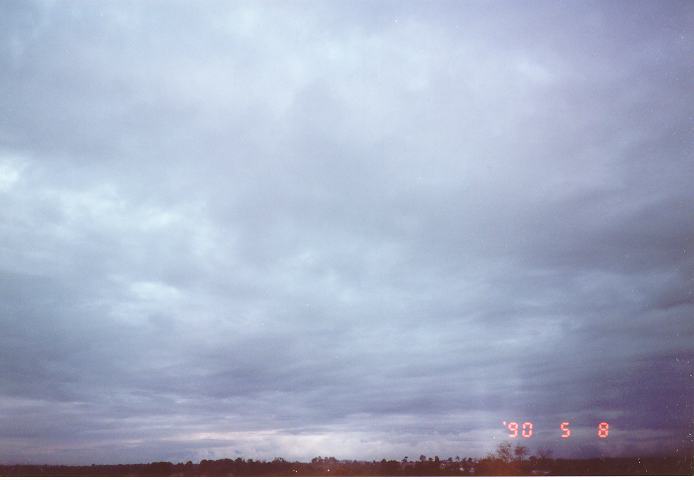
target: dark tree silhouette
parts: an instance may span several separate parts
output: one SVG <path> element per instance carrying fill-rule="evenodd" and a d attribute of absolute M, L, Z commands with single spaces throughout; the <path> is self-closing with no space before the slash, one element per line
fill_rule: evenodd
<path fill-rule="evenodd" d="M 521 462 L 524 461 L 524 460 L 528 453 L 528 448 L 524 446 L 519 445 L 514 448 L 514 455 L 516 460 Z"/>
<path fill-rule="evenodd" d="M 497 446 L 496 453 L 496 458 L 505 463 L 510 463 L 513 459 L 512 450 L 512 446 L 510 442 L 502 442 Z"/>

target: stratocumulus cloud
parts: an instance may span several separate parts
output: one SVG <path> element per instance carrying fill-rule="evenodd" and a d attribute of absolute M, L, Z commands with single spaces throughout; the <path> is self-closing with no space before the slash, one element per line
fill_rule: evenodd
<path fill-rule="evenodd" d="M 694 292 L 694 157 L 691 142 L 694 10 L 690 2 L 293 2 L 113 2 L 43 1 L 0 4 L 0 462 L 109 463 L 247 456 L 307 459 L 320 454 L 351 458 L 483 455 L 505 438 L 501 421 L 531 419 L 537 429 L 529 447 L 552 447 L 557 455 L 670 453 L 691 450 Z M 593 426 L 606 418 L 614 427 L 609 441 L 596 441 Z M 560 421 L 574 423 L 573 443 L 557 440 Z"/>

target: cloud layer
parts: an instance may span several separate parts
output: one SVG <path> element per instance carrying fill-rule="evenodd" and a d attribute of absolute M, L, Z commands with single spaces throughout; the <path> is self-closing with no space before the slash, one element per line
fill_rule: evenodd
<path fill-rule="evenodd" d="M 246 456 L 308 459 L 319 454 L 351 458 L 483 455 L 506 437 L 501 421 L 534 421 L 531 449 L 548 445 L 559 455 L 691 452 L 694 342 L 694 205 L 691 99 L 694 10 L 690 3 L 423 2 L 97 2 L 4 2 L 0 10 L 0 462 L 108 463 Z M 594 429 L 601 420 L 612 424 L 609 440 L 597 440 Z M 573 438 L 561 442 L 560 422 L 572 421 Z"/>

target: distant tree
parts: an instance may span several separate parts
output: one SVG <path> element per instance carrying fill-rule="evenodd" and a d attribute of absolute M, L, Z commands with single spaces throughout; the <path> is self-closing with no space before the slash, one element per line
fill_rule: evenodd
<path fill-rule="evenodd" d="M 537 455 L 539 459 L 538 465 L 544 468 L 551 468 L 553 461 L 552 459 L 553 455 L 553 451 L 548 448 L 539 448 L 537 451 Z"/>
<path fill-rule="evenodd" d="M 510 463 L 513 459 L 512 450 L 512 446 L 510 442 L 502 442 L 497 446 L 496 453 L 496 458 L 500 460 L 505 463 Z"/>
<path fill-rule="evenodd" d="M 399 462 L 392 460 L 387 460 L 384 458 L 380 463 L 378 470 L 379 475 L 392 476 L 396 475 L 400 468 Z"/>
<path fill-rule="evenodd" d="M 169 462 L 153 462 L 146 466 L 144 470 L 148 476 L 170 476 L 173 470 L 173 464 Z"/>
<path fill-rule="evenodd" d="M 538 448 L 537 452 L 537 456 L 541 459 L 539 460 L 545 461 L 551 459 L 553 455 L 553 451 L 551 449 L 545 448 Z"/>
<path fill-rule="evenodd" d="M 514 453 L 516 460 L 521 461 L 521 462 L 524 460 L 528 453 L 528 449 L 527 447 L 518 445 L 514 449 Z"/>
<path fill-rule="evenodd" d="M 420 454 L 419 461 L 421 462 L 425 462 L 426 460 L 426 456 L 422 454 L 421 456 Z"/>

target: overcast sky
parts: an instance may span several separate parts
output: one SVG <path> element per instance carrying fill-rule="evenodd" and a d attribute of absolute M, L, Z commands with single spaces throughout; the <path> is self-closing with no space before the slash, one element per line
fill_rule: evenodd
<path fill-rule="evenodd" d="M 533 421 L 535 434 L 525 445 L 552 448 L 556 456 L 691 452 L 694 386 L 694 168 L 693 115 L 694 4 L 690 2 L 442 2 L 272 2 L 1 2 L 0 10 L 0 462 L 111 463 L 234 457 L 308 459 L 318 455 L 368 459 L 486 454 L 507 436 L 501 421 Z M 597 439 L 596 425 L 609 421 L 609 439 Z M 560 440 L 562 421 L 571 421 L 572 438 Z"/>

